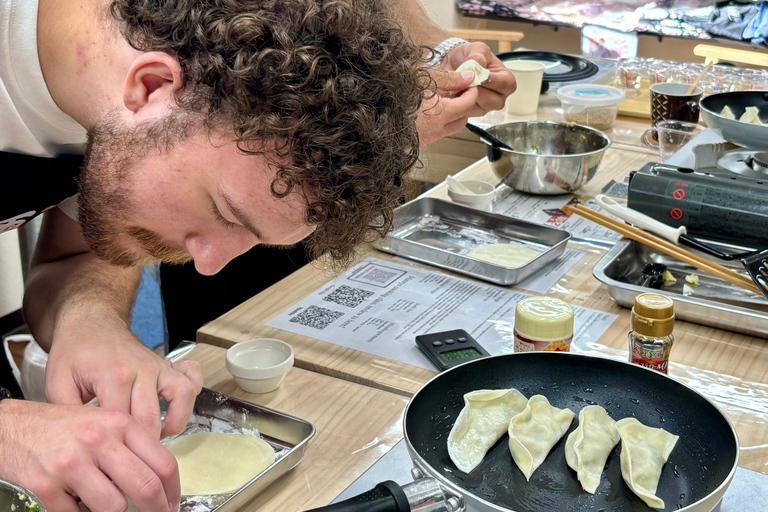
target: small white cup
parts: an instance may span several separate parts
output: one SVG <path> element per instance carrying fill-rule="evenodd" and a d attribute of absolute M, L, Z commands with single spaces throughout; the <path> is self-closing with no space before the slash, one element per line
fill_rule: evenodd
<path fill-rule="evenodd" d="M 521 60 L 504 61 L 504 64 L 513 74 L 516 81 L 517 87 L 514 93 L 507 97 L 505 104 L 506 112 L 515 115 L 531 115 L 537 112 L 543 77 L 545 67 L 543 63 L 535 61 Z"/>
<path fill-rule="evenodd" d="M 494 198 L 495 194 L 495 189 L 493 185 L 484 181 L 472 180 L 460 180 L 460 183 L 469 189 L 474 194 L 465 194 L 459 193 L 453 190 L 448 185 L 448 195 L 454 202 L 482 210 L 487 210 Z"/>
<path fill-rule="evenodd" d="M 268 393 L 277 389 L 294 362 L 294 352 L 292 346 L 282 340 L 267 338 L 258 338 L 237 343 L 227 350 L 226 359 L 226 368 L 232 375 L 240 388 L 250 393 Z"/>

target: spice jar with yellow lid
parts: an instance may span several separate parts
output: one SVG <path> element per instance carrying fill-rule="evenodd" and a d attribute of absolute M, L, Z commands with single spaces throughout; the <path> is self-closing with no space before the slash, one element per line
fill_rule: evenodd
<path fill-rule="evenodd" d="M 674 340 L 673 330 L 675 318 L 674 313 L 674 303 L 669 297 L 656 293 L 644 293 L 635 297 L 635 304 L 631 311 L 630 322 L 631 329 L 628 336 L 629 348 L 629 361 L 664 373 L 668 372 L 669 357 Z"/>
<path fill-rule="evenodd" d="M 546 351 L 570 351 L 570 347 L 573 337 L 574 313 L 572 307 L 566 302 L 559 299 L 541 296 L 543 297 L 529 297 L 519 302 L 516 307 L 514 335 L 515 345 L 515 352 Z"/>

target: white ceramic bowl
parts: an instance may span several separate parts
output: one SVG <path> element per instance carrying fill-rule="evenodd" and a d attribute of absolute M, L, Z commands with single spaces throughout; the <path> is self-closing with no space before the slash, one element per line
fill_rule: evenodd
<path fill-rule="evenodd" d="M 495 189 L 493 185 L 484 181 L 472 180 L 459 180 L 459 182 L 470 190 L 475 194 L 462 194 L 454 191 L 448 186 L 448 194 L 452 201 L 472 207 L 485 210 L 491 205 L 495 195 Z"/>
<path fill-rule="evenodd" d="M 226 357 L 226 368 L 233 376 L 239 387 L 245 391 L 252 393 L 267 393 L 275 390 L 279 386 L 283 379 L 294 363 L 294 352 L 292 346 L 282 340 L 267 338 L 259 338 L 240 342 L 228 349 Z"/>

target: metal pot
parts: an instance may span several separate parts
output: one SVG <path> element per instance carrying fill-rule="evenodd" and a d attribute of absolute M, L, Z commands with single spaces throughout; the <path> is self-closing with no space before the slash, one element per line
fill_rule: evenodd
<path fill-rule="evenodd" d="M 22 487 L 4 480 L 0 479 L 0 511 L 9 511 L 13 510 L 17 512 L 28 512 L 33 511 L 46 512 L 45 508 L 37 497 Z"/>
<path fill-rule="evenodd" d="M 611 139 L 599 130 L 571 123 L 543 121 L 523 121 L 506 123 L 491 127 L 486 130 L 512 147 L 513 151 L 487 146 L 488 159 L 495 175 L 507 185 L 519 191 L 539 195 L 556 195 L 569 193 L 577 190 L 594 177 L 605 151 L 611 144 Z"/>

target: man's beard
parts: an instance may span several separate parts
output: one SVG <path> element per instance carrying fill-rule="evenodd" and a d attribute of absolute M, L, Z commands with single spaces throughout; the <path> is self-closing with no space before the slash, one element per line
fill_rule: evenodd
<path fill-rule="evenodd" d="M 88 247 L 100 258 L 119 266 L 133 266 L 149 264 L 158 260 L 179 264 L 188 262 L 192 259 L 184 248 L 168 242 L 155 232 L 130 224 L 130 220 L 138 211 L 130 196 L 131 182 L 137 164 L 150 153 L 169 152 L 175 144 L 188 138 L 191 134 L 193 125 L 189 115 L 182 113 L 171 113 L 163 119 L 130 128 L 123 123 L 115 112 L 111 112 L 89 130 L 83 167 L 79 179 L 78 220 Z M 137 245 L 142 248 L 143 252 L 130 248 Z"/>

